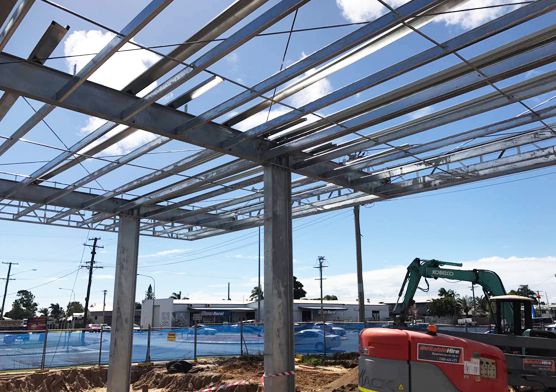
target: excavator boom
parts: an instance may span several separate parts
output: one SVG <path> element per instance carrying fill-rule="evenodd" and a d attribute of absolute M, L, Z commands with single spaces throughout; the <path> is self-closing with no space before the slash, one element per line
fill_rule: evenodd
<path fill-rule="evenodd" d="M 506 291 L 500 278 L 494 271 L 474 269 L 472 270 L 465 270 L 441 268 L 443 266 L 451 266 L 462 267 L 461 263 L 448 262 L 433 259 L 427 260 L 416 258 L 408 266 L 406 275 L 398 296 L 398 301 L 393 313 L 397 315 L 398 322 L 404 323 L 406 319 L 408 310 L 412 303 L 420 282 L 422 278 L 430 278 L 434 279 L 443 278 L 454 280 L 470 282 L 481 286 L 486 297 L 505 295 Z M 403 294 L 403 302 L 399 302 Z"/>

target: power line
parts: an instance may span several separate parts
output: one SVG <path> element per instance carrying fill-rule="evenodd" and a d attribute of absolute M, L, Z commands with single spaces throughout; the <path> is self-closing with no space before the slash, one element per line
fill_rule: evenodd
<path fill-rule="evenodd" d="M 286 30 L 282 30 L 271 32 L 266 32 L 260 33 L 254 36 L 256 38 L 316 31 L 358 26 L 364 25 L 373 21 L 372 19 L 360 22 L 351 22 L 347 23 L 331 24 Z M 416 18 L 436 16 L 489 9 L 526 5 L 534 2 L 534 0 L 529 1 L 524 1 L 475 7 L 444 11 L 434 12 L 429 12 L 416 16 Z M 76 17 L 121 37 L 121 33 L 72 10 L 49 0 L 41 0 L 46 4 L 70 14 Z M 174 48 L 184 43 L 170 43 L 164 44 L 145 46 L 141 46 L 134 48 L 122 48 L 115 53 L 120 53 L 144 50 L 149 50 L 169 48 Z M 98 54 L 98 52 L 58 56 L 51 56 L 37 59 L 43 61 L 92 56 Z M 186 41 L 189 44 L 222 42 L 230 37 L 222 37 L 205 40 L 196 40 Z M 21 62 L 27 60 L 16 60 L 18 61 L 0 62 L 0 65 Z M 132 42 L 128 44 L 138 46 L 136 43 Z"/>

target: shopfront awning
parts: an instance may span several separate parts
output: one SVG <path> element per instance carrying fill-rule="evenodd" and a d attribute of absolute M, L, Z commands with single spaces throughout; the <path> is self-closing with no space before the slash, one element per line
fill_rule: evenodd
<path fill-rule="evenodd" d="M 255 309 L 247 307 L 194 307 L 190 309 L 193 311 L 234 311 L 238 312 L 241 311 L 246 312 L 251 311 L 255 311 Z"/>
<path fill-rule="evenodd" d="M 323 306 L 322 308 L 323 310 L 332 311 L 344 311 L 348 309 L 346 307 L 332 306 Z M 321 310 L 321 307 L 319 306 L 299 306 L 300 309 L 307 310 Z"/>

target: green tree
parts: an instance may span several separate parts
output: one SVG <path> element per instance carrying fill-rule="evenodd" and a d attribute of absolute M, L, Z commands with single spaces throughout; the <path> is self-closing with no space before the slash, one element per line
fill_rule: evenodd
<path fill-rule="evenodd" d="M 304 286 L 301 282 L 300 283 L 294 275 L 293 279 L 294 279 L 293 283 L 294 299 L 300 299 L 306 296 L 307 293 L 306 292 L 303 288 Z"/>
<path fill-rule="evenodd" d="M 473 307 L 473 298 L 469 296 L 463 296 L 456 299 L 461 311 L 465 316 L 469 316 L 469 313 L 472 311 Z"/>
<path fill-rule="evenodd" d="M 337 296 L 333 295 L 326 295 L 322 298 L 325 300 L 338 300 Z"/>
<path fill-rule="evenodd" d="M 150 300 L 155 299 L 154 293 L 151 284 L 149 284 L 148 288 L 145 294 L 145 298 L 146 300 Z"/>
<path fill-rule="evenodd" d="M 67 310 L 66 312 L 68 317 L 74 314 L 75 313 L 82 313 L 84 312 L 84 308 L 82 304 L 78 301 L 73 301 L 68 303 Z"/>
<path fill-rule="evenodd" d="M 537 292 L 534 291 L 530 289 L 528 285 L 520 285 L 518 289 L 516 290 L 510 290 L 509 295 L 517 295 L 527 297 L 533 299 L 535 305 L 536 304 L 538 303 L 537 295 Z"/>
<path fill-rule="evenodd" d="M 445 317 L 447 316 L 455 318 L 459 316 L 461 312 L 461 308 L 458 302 L 458 297 L 456 293 L 452 290 L 448 290 L 441 288 L 438 293 L 439 298 L 433 299 L 428 305 L 428 311 L 430 315 L 441 317 Z"/>
<path fill-rule="evenodd" d="M 172 294 L 170 296 L 171 299 L 182 299 L 181 293 L 183 292 L 180 291 L 178 292 L 172 292 Z"/>
<path fill-rule="evenodd" d="M 17 299 L 13 302 L 11 311 L 5 313 L 5 316 L 12 319 L 22 319 L 35 317 L 38 308 L 38 304 L 34 301 L 35 297 L 30 291 L 26 290 L 21 290 L 17 292 Z"/>
<path fill-rule="evenodd" d="M 65 312 L 62 306 L 59 305 L 59 303 L 51 303 L 49 308 L 51 317 L 55 320 L 58 321 L 65 317 Z"/>
<path fill-rule="evenodd" d="M 135 309 L 138 310 L 142 309 L 142 304 L 138 302 L 135 302 Z"/>
<path fill-rule="evenodd" d="M 49 315 L 49 309 L 47 308 L 43 308 L 39 309 L 39 315 L 42 316 L 48 317 Z"/>
<path fill-rule="evenodd" d="M 264 294 L 262 290 L 259 286 L 255 286 L 251 291 L 251 293 L 249 299 L 249 300 L 254 301 L 263 300 L 264 298 Z"/>

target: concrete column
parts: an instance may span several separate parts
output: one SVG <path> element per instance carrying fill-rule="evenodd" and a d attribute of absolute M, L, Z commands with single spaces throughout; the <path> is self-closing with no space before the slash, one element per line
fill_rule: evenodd
<path fill-rule="evenodd" d="M 129 388 L 133 333 L 133 327 L 135 307 L 139 235 L 139 218 L 134 214 L 122 214 L 119 218 L 119 227 L 113 305 L 110 348 L 107 387 L 107 392 L 128 392 Z"/>
<path fill-rule="evenodd" d="M 356 243 L 357 272 L 358 296 L 359 322 L 365 322 L 365 305 L 363 277 L 362 257 L 361 242 L 360 219 L 360 206 L 354 206 L 355 239 Z"/>
<path fill-rule="evenodd" d="M 265 375 L 273 375 L 281 372 L 294 370 L 293 309 L 293 265 L 292 242 L 291 199 L 291 172 L 282 166 L 285 162 L 283 157 L 275 161 L 276 165 L 264 166 L 264 201 L 265 205 L 264 236 L 264 361 Z M 295 392 L 295 376 L 281 376 L 277 377 L 265 378 L 265 392 Z"/>

